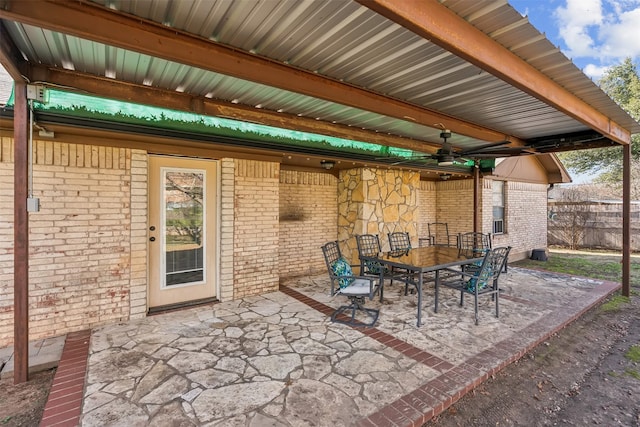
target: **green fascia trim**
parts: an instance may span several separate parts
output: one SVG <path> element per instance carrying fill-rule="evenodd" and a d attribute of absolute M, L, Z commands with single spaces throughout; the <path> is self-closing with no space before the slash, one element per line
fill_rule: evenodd
<path fill-rule="evenodd" d="M 103 98 L 48 88 L 46 92 L 48 98 L 46 103 L 33 102 L 34 110 L 53 112 L 65 115 L 103 120 L 117 123 L 140 124 L 160 128 L 245 139 L 281 143 L 284 150 L 288 146 L 296 146 L 320 148 L 329 147 L 352 152 L 370 154 L 380 157 L 399 158 L 411 158 L 422 154 L 410 150 L 304 132 L 222 118 L 207 116 Z M 14 106 L 14 94 L 12 93 L 7 105 Z"/>

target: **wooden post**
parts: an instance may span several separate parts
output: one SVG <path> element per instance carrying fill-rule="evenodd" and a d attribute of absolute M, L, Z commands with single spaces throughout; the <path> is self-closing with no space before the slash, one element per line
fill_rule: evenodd
<path fill-rule="evenodd" d="M 28 122 L 27 87 L 26 83 L 15 81 L 14 129 L 14 383 L 16 384 L 28 381 L 28 270 L 29 266 L 28 257 L 28 235 L 29 229 L 27 208 L 28 186 Z"/>
<path fill-rule="evenodd" d="M 631 270 L 630 265 L 631 239 L 630 216 L 631 210 L 630 208 L 631 202 L 631 144 L 625 144 L 623 147 L 623 231 L 622 275 L 622 295 L 630 298 L 630 274 Z"/>
<path fill-rule="evenodd" d="M 474 166 L 473 179 L 474 179 L 473 188 L 473 232 L 480 232 L 481 228 L 479 222 L 479 214 L 480 206 L 479 208 L 480 178 L 480 171 L 479 164 L 476 163 Z"/>

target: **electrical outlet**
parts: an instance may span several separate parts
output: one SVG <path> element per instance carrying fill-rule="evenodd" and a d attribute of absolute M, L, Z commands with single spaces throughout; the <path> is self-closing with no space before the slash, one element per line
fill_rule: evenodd
<path fill-rule="evenodd" d="M 46 88 L 42 85 L 27 85 L 27 99 L 37 101 L 42 103 L 46 103 Z"/>

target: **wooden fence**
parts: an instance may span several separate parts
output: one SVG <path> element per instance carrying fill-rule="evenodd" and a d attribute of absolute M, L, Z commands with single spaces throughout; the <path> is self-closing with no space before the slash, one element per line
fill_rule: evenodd
<path fill-rule="evenodd" d="M 548 245 L 572 246 L 573 240 L 574 246 L 584 248 L 622 250 L 622 201 L 574 202 L 550 201 L 548 205 Z M 640 202 L 631 202 L 631 251 L 640 251 Z"/>

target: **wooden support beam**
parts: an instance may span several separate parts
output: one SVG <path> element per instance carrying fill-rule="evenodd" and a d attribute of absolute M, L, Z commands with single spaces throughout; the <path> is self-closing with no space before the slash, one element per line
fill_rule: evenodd
<path fill-rule="evenodd" d="M 14 125 L 14 281 L 14 384 L 28 381 L 28 320 L 28 298 L 29 243 L 28 239 L 29 229 L 27 208 L 28 186 L 28 119 L 27 92 L 26 83 L 16 80 L 15 85 Z"/>
<path fill-rule="evenodd" d="M 258 109 L 232 103 L 159 88 L 135 84 L 78 72 L 44 67 L 34 67 L 30 75 L 31 80 L 78 90 L 85 94 L 181 111 L 242 121 L 298 131 L 307 132 L 386 146 L 390 146 L 434 154 L 441 144 L 390 135 L 309 118 L 286 113 L 278 113 L 263 109 Z"/>
<path fill-rule="evenodd" d="M 7 31 L 5 24 L 0 20 L 0 63 L 12 78 L 15 81 L 25 81 L 24 77 L 28 72 L 28 65 L 11 39 Z"/>
<path fill-rule="evenodd" d="M 630 298 L 631 252 L 631 167 L 631 145 L 628 144 L 622 147 L 623 151 L 623 232 L 622 274 L 622 295 Z"/>
<path fill-rule="evenodd" d="M 525 143 L 513 136 L 448 115 L 389 97 L 302 69 L 225 46 L 204 38 L 102 7 L 91 2 L 63 1 L 54 2 L 44 1 L 38 3 L 38 7 L 33 7 L 31 2 L 11 2 L 7 8 L 0 10 L 0 18 L 16 21 L 144 54 L 218 73 L 267 85 L 324 100 L 431 127 L 440 122 L 453 132 L 486 141 L 501 141 L 507 139 L 520 146 Z"/>
<path fill-rule="evenodd" d="M 424 38 L 486 71 L 547 104 L 561 111 L 602 134 L 608 138 L 622 144 L 630 144 L 630 132 L 570 92 L 462 18 L 450 10 L 438 0 L 357 0 L 362 4 Z"/>

